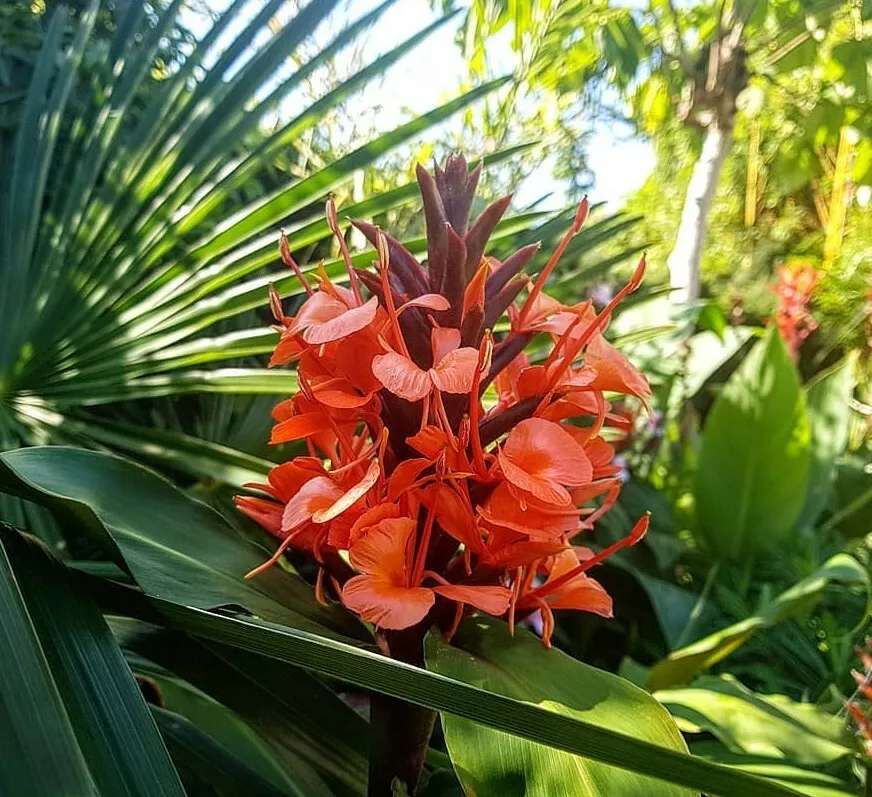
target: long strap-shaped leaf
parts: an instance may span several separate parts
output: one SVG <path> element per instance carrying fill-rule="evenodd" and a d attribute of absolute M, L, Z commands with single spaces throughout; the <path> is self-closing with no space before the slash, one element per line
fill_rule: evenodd
<path fill-rule="evenodd" d="M 11 562 L 5 551 L 0 546 L 0 647 L 3 651 L 3 676 L 0 680 L 0 742 L 4 751 L 0 758 L 0 790 L 5 794 L 27 793 L 36 797 L 54 797 L 59 794 L 92 795 L 96 793 L 66 710 L 53 678 L 15 576 Z"/>
<path fill-rule="evenodd" d="M 95 606 L 71 582 L 67 570 L 31 540 L 8 528 L 0 528 L 0 607 L 7 635 L 2 649 L 13 654 L 10 668 L 5 666 L 0 705 L 12 705 L 19 713 L 1 726 L 20 739 L 14 746 L 5 746 L 0 769 L 0 790 L 3 794 L 40 795 L 76 795 L 99 794 L 114 797 L 184 797 L 183 789 L 143 698 L 106 623 Z M 26 664 L 21 650 L 30 658 L 35 672 L 23 672 L 25 683 L 17 683 L 16 667 Z"/>
<path fill-rule="evenodd" d="M 22 338 L 21 324 L 26 286 L 33 272 L 31 257 L 37 235 L 44 190 L 60 124 L 60 119 L 70 94 L 99 6 L 98 0 L 92 0 L 80 19 L 76 34 L 63 62 L 50 95 L 48 90 L 54 69 L 57 52 L 65 21 L 66 9 L 60 7 L 53 15 L 36 68 L 17 135 L 6 216 L 0 222 L 3 226 L 3 253 L 0 257 L 0 277 L 5 285 L 0 296 L 0 318 L 4 319 L 5 334 L 0 337 L 0 374 L 9 367 Z"/>
<path fill-rule="evenodd" d="M 796 791 L 736 770 L 662 748 L 595 725 L 550 712 L 537 706 L 512 699 L 348 645 L 294 629 L 255 620 L 232 618 L 162 600 L 153 600 L 154 605 L 173 625 L 194 635 L 284 661 L 323 675 L 336 678 L 426 707 L 442 711 L 588 758 L 724 797 L 796 797 Z"/>

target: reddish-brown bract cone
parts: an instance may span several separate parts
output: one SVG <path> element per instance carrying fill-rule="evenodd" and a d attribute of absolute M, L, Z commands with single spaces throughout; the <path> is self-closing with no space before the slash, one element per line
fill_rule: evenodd
<path fill-rule="evenodd" d="M 469 214 L 479 175 L 457 155 L 433 176 L 417 168 L 427 229 L 427 261 L 423 265 L 395 239 L 364 223 L 355 223 L 377 251 L 373 270 L 355 270 L 331 200 L 326 213 L 348 271 L 350 288 L 333 283 L 321 269 L 313 291 L 282 234 L 281 257 L 304 283 L 307 297 L 293 317 L 286 316 L 274 290 L 269 298 L 280 338 L 270 365 L 296 365 L 301 391 L 276 407 L 272 443 L 302 442 L 309 453 L 273 469 L 268 484 L 250 485 L 265 495 L 237 497 L 239 508 L 282 542 L 268 567 L 290 548 L 309 554 L 320 566 L 318 598 L 336 600 L 384 633 L 423 631 L 437 623 L 449 635 L 467 612 L 481 611 L 510 620 L 540 610 L 544 618 L 543 642 L 550 644 L 554 609 L 573 609 L 611 616 L 612 599 L 588 572 L 616 550 L 639 541 L 648 524 L 644 517 L 625 540 L 597 554 L 573 545 L 617 499 L 620 483 L 605 433 L 616 418 L 603 391 L 645 398 L 650 394 L 645 378 L 602 336 L 617 302 L 639 286 L 644 270 L 644 258 L 631 281 L 599 315 L 588 302 L 567 306 L 546 295 L 547 280 L 590 212 L 585 198 L 570 229 L 534 279 L 523 276 L 539 247 L 526 247 L 502 262 L 487 256 L 487 241 L 509 204 L 509 197 L 494 202 L 470 225 Z M 553 347 L 541 360 L 532 363 L 523 351 L 534 336 L 546 336 Z"/>

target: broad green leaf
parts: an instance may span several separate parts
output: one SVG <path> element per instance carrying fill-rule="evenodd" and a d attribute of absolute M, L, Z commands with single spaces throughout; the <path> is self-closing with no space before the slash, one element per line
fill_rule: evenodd
<path fill-rule="evenodd" d="M 0 791 L 9 795 L 27 793 L 36 797 L 55 797 L 60 794 L 89 796 L 98 794 L 90 775 L 68 714 L 58 689 L 14 571 L 12 562 L 4 547 L 0 545 L 0 647 L 4 651 L 3 676 L 0 680 L 0 741 L 3 751 L 0 761 Z M 0 526 L 4 539 L 17 533 L 10 528 Z"/>
<path fill-rule="evenodd" d="M 693 753 L 707 760 L 726 764 L 742 771 L 761 776 L 795 790 L 806 797 L 855 797 L 858 793 L 856 781 L 839 778 L 821 771 L 814 767 L 803 766 L 792 761 L 781 758 L 773 758 L 733 752 L 716 741 L 701 741 L 690 744 Z"/>
<path fill-rule="evenodd" d="M 723 797 L 741 794 L 745 797 L 795 797 L 796 792 L 758 778 L 749 777 L 730 768 L 711 765 L 677 751 L 642 741 L 636 737 L 489 691 L 330 638 L 252 618 L 233 617 L 150 597 L 150 602 L 172 626 L 199 637 L 292 664 L 320 674 L 456 716 L 594 760 Z M 125 587 L 106 585 L 99 593 L 105 607 L 112 612 L 134 616 L 144 610 L 140 597 Z"/>
<path fill-rule="evenodd" d="M 519 629 L 512 638 L 504 622 L 484 619 L 467 622 L 457 635 L 457 647 L 446 644 L 439 634 L 431 634 L 427 642 L 427 668 L 482 689 L 537 705 L 549 711 L 616 731 L 683 753 L 687 747 L 673 721 L 648 693 L 619 677 L 580 663 L 558 650 L 548 650 L 529 632 Z M 692 791 L 579 757 L 481 726 L 469 720 L 443 713 L 442 719 L 448 750 L 457 773 L 467 792 L 483 797 L 549 797 L 557 794 L 575 797 L 690 795 Z"/>
<path fill-rule="evenodd" d="M 24 496 L 70 515 L 110 552 L 116 544 L 122 560 L 140 586 L 150 594 L 208 609 L 228 605 L 242 606 L 254 614 L 296 627 L 325 631 L 325 625 L 355 633 L 355 625 L 344 611 L 324 609 L 315 602 L 311 587 L 297 575 L 275 567 L 253 580 L 244 580 L 245 574 L 268 558 L 270 553 L 238 535 L 216 511 L 190 498 L 161 477 L 131 462 L 112 455 L 65 447 L 35 447 L 0 454 L 0 489 L 22 491 Z"/>
<path fill-rule="evenodd" d="M 783 593 L 757 613 L 733 625 L 672 653 L 652 668 L 647 687 L 652 691 L 686 683 L 696 674 L 712 666 L 727 657 L 760 630 L 807 611 L 819 598 L 826 587 L 832 583 L 837 583 L 850 588 L 861 588 L 869 597 L 870 593 L 870 580 L 868 571 L 854 558 L 846 554 L 837 554 L 816 571 Z"/>
<path fill-rule="evenodd" d="M 807 388 L 806 395 L 811 432 L 811 458 L 807 493 L 800 521 L 800 526 L 812 526 L 826 505 L 832 488 L 837 460 L 845 450 L 847 445 L 852 414 L 850 403 L 855 383 L 854 373 L 856 364 L 855 357 L 847 357 L 835 366 L 817 377 Z"/>
<path fill-rule="evenodd" d="M 859 751 L 844 719 L 827 714 L 812 704 L 796 702 L 782 695 L 759 695 L 746 688 L 732 676 L 725 675 L 720 677 L 702 676 L 689 687 L 657 691 L 655 696 L 679 722 L 679 727 L 686 733 L 710 733 L 732 751 L 790 760 L 805 765 L 818 766 L 853 756 Z"/>
<path fill-rule="evenodd" d="M 762 551 L 784 542 L 793 530 L 803 505 L 808 476 L 810 435 L 804 397 L 799 385 L 798 376 L 777 330 L 773 327 L 753 349 L 719 395 L 706 423 L 695 486 L 698 533 L 716 559 L 747 559 Z"/>
<path fill-rule="evenodd" d="M 64 568 L 36 543 L 10 530 L 2 532 L 3 560 L 10 565 L 35 633 L 34 643 L 39 646 L 94 786 L 81 792 L 58 787 L 56 794 L 96 793 L 121 797 L 182 797 L 184 792 L 140 692 L 109 629 L 95 605 L 73 584 Z M 22 750 L 33 771 L 3 793 L 32 794 L 47 763 L 41 760 L 49 750 L 60 755 L 72 747 L 70 738 L 61 732 L 59 740 L 49 739 L 43 750 Z M 29 724 L 41 725 L 42 709 L 47 708 L 48 719 L 53 711 L 41 701 L 33 701 L 28 714 L 7 727 L 26 742 Z M 32 689 L 24 688 L 19 698 L 26 705 Z M 72 775 L 78 767 L 73 762 Z M 11 753 L 8 747 L 3 759 Z"/>

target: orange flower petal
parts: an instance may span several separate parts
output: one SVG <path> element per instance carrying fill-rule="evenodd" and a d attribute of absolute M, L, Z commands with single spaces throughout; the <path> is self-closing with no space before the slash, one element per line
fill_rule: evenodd
<path fill-rule="evenodd" d="M 510 433 L 500 453 L 500 465 L 508 462 L 535 477 L 571 487 L 585 484 L 591 480 L 593 469 L 583 449 L 560 424 L 538 418 L 529 418 L 517 425 Z M 518 488 L 526 489 L 523 484 L 517 483 Z M 507 473 L 506 478 L 513 480 Z"/>
<path fill-rule="evenodd" d="M 319 475 L 324 475 L 323 466 L 317 461 L 311 461 L 301 457 L 291 461 L 278 465 L 271 470 L 268 477 L 270 484 L 269 492 L 283 502 L 289 501 L 301 488 L 306 482 Z"/>
<path fill-rule="evenodd" d="M 441 312 L 450 309 L 450 304 L 448 300 L 440 294 L 424 294 L 416 298 L 406 302 L 398 309 L 397 316 L 406 309 L 414 307 L 428 309 Z"/>
<path fill-rule="evenodd" d="M 450 600 L 470 605 L 494 616 L 499 616 L 505 613 L 508 609 L 512 593 L 509 589 L 499 586 L 457 585 L 441 585 L 432 588 L 435 593 Z"/>
<path fill-rule="evenodd" d="M 314 512 L 312 516 L 313 521 L 317 523 L 326 523 L 340 515 L 352 506 L 372 488 L 378 480 L 380 473 L 380 467 L 378 461 L 372 461 L 369 466 L 363 478 L 348 490 L 337 500 L 328 507 Z"/>
<path fill-rule="evenodd" d="M 612 599 L 599 582 L 582 572 L 570 581 L 554 596 L 548 599 L 549 606 L 553 609 L 573 609 L 591 612 L 606 617 L 612 617 L 613 605 Z M 545 585 L 577 567 L 580 561 L 588 558 L 586 549 L 576 551 L 569 549 L 556 556 Z"/>
<path fill-rule="evenodd" d="M 463 347 L 450 352 L 442 358 L 434 368 L 429 371 L 433 383 L 440 391 L 448 393 L 459 394 L 469 393 L 472 388 L 473 379 L 478 363 L 479 351 L 470 347 Z"/>
<path fill-rule="evenodd" d="M 501 451 L 498 455 L 499 463 L 504 475 L 509 482 L 522 490 L 531 494 L 543 502 L 560 506 L 568 506 L 572 503 L 570 494 L 564 487 L 554 480 L 531 473 L 516 464 Z"/>
<path fill-rule="evenodd" d="M 435 599 L 434 593 L 429 589 L 421 587 L 411 588 L 395 585 L 389 581 L 367 575 L 360 575 L 349 579 L 344 586 L 341 594 L 344 605 L 365 620 L 385 629 L 400 630 L 416 624 L 423 620 L 433 606 Z"/>
<path fill-rule="evenodd" d="M 372 527 L 353 544 L 349 550 L 349 558 L 353 567 L 363 574 L 376 575 L 388 580 L 398 586 L 405 586 L 407 582 L 407 567 L 409 543 L 417 528 L 416 522 L 406 517 L 382 519 L 378 524 Z"/>
<path fill-rule="evenodd" d="M 418 478 L 423 470 L 432 465 L 432 460 L 425 458 L 413 458 L 400 462 L 391 475 L 388 481 L 388 485 L 387 500 L 394 501 L 412 485 Z"/>
<path fill-rule="evenodd" d="M 314 513 L 320 510 L 326 509 L 332 505 L 343 495 L 342 489 L 326 476 L 318 476 L 305 483 L 297 493 L 286 505 L 282 517 L 282 531 L 291 531 L 306 522 L 310 521 Z"/>
<path fill-rule="evenodd" d="M 395 395 L 412 402 L 422 400 L 431 390 L 431 383 L 428 374 L 420 369 L 410 360 L 396 352 L 391 351 L 374 357 L 372 364 L 372 371 L 374 375 L 386 389 Z"/>
<path fill-rule="evenodd" d="M 434 327 L 431 331 L 431 347 L 433 355 L 433 362 L 437 363 L 443 359 L 448 353 L 455 350 L 460 346 L 461 338 L 461 334 L 459 329 L 448 327 Z"/>
<path fill-rule="evenodd" d="M 234 496 L 234 503 L 239 510 L 267 531 L 277 537 L 282 537 L 281 526 L 283 506 L 271 500 L 248 496 Z"/>
<path fill-rule="evenodd" d="M 609 343 L 600 335 L 595 335 L 585 351 L 585 365 L 596 371 L 596 377 L 590 385 L 594 390 L 612 391 L 636 396 L 644 399 L 652 395 L 647 379 L 639 372 L 621 352 Z"/>
<path fill-rule="evenodd" d="M 323 291 L 318 291 L 304 302 L 288 330 L 290 334 L 295 335 L 313 325 L 327 322 L 348 311 L 348 307 L 343 302 Z"/>
<path fill-rule="evenodd" d="M 274 445 L 310 437 L 331 427 L 326 415 L 320 412 L 312 412 L 295 416 L 280 422 L 273 427 L 270 439 L 270 444 Z"/>
<path fill-rule="evenodd" d="M 341 314 L 329 320 L 309 326 L 303 335 L 305 341 L 313 345 L 323 344 L 344 338 L 370 325 L 375 317 L 378 305 L 378 297 L 372 297 L 369 301 L 358 307 L 347 309 Z"/>
<path fill-rule="evenodd" d="M 371 527 L 376 525 L 382 520 L 388 518 L 396 518 L 400 517 L 400 511 L 396 504 L 390 503 L 381 503 L 367 510 L 356 519 L 352 525 L 348 537 L 348 546 L 352 545 Z"/>

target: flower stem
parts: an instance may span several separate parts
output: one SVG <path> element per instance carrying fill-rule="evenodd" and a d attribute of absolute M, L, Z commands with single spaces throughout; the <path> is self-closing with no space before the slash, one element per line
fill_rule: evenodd
<path fill-rule="evenodd" d="M 404 784 L 410 797 L 418 795 L 418 782 L 423 768 L 437 712 L 374 692 L 371 697 L 370 723 L 371 737 L 368 797 L 392 797 L 394 780 Z M 423 667 L 423 626 L 416 626 L 404 631 L 380 632 L 379 646 L 393 658 Z"/>

